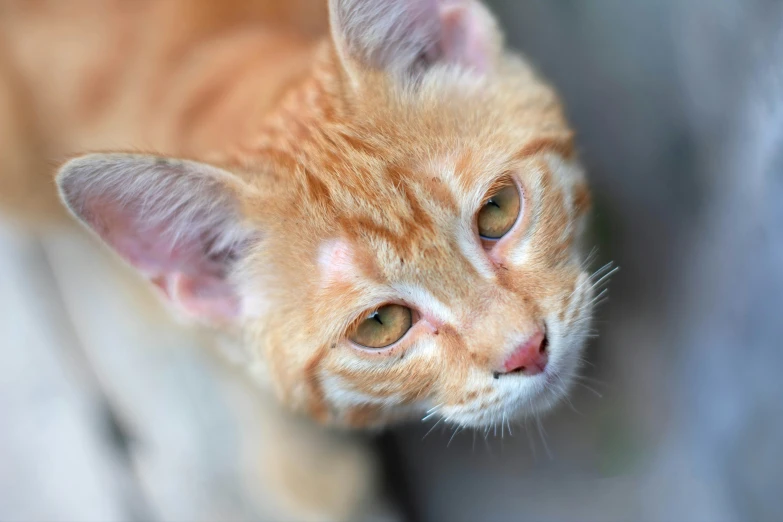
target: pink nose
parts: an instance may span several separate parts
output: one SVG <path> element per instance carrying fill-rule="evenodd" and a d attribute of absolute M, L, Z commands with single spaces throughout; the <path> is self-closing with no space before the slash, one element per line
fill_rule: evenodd
<path fill-rule="evenodd" d="M 517 372 L 526 375 L 536 375 L 543 372 L 548 361 L 547 344 L 547 340 L 543 332 L 539 331 L 517 348 L 513 352 L 504 363 L 504 373 L 512 373 Z"/>

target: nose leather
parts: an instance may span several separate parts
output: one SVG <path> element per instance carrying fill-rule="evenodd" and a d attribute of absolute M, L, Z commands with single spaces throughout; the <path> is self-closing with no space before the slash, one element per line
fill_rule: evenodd
<path fill-rule="evenodd" d="M 548 356 L 545 344 L 545 336 L 543 332 L 538 331 L 526 341 L 517 347 L 505 361 L 503 367 L 503 373 L 519 372 L 528 375 L 536 375 L 543 372 L 548 361 Z"/>

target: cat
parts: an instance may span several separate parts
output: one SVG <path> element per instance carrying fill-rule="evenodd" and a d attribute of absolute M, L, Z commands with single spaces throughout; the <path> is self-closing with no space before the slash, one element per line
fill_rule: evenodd
<path fill-rule="evenodd" d="M 306 10 L 314 21 L 321 7 L 328 11 L 328 24 L 311 23 L 309 32 L 284 18 L 305 5 L 293 1 L 287 14 L 273 13 L 272 2 L 85 2 L 73 5 L 24 2 L 4 4 L 8 75 L 32 104 L 37 139 L 53 139 L 47 153 L 70 157 L 57 171 L 56 184 L 65 207 L 115 252 L 146 277 L 177 313 L 234 336 L 252 361 L 255 378 L 269 385 L 287 407 L 328 425 L 371 429 L 412 418 L 430 418 L 479 429 L 547 411 L 567 393 L 580 365 L 596 296 L 583 245 L 590 195 L 568 122 L 555 92 L 524 59 L 504 49 L 502 36 L 491 13 L 477 0 L 332 0 Z M 61 45 L 42 46 L 35 36 L 42 31 Z"/>

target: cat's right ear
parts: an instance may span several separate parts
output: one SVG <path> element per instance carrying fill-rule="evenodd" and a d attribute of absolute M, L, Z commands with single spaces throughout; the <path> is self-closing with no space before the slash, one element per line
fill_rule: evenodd
<path fill-rule="evenodd" d="M 352 80 L 357 81 L 362 69 L 372 69 L 387 72 L 403 80 L 414 78 L 437 63 L 447 63 L 483 74 L 491 69 L 501 47 L 500 35 L 493 17 L 478 0 L 329 0 L 332 37 L 337 51 Z"/>
<path fill-rule="evenodd" d="M 133 154 L 91 154 L 68 161 L 56 176 L 62 200 L 75 216 L 118 254 L 156 285 L 179 311 L 192 318 L 213 325 L 230 324 L 241 315 L 241 298 L 231 282 L 232 267 L 259 235 L 242 218 L 242 197 L 249 189 L 240 179 L 224 170 L 201 163 Z"/>

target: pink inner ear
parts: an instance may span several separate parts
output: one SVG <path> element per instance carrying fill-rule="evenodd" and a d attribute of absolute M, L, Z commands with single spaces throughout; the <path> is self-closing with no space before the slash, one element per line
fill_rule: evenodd
<path fill-rule="evenodd" d="M 326 285 L 336 282 L 342 282 L 347 281 L 353 278 L 357 272 L 353 250 L 349 243 L 341 239 L 337 239 L 328 241 L 322 244 L 319 251 L 318 264 L 322 279 L 323 284 Z"/>
<path fill-rule="evenodd" d="M 240 310 L 239 300 L 233 288 L 225 278 L 227 268 L 225 260 L 217 259 L 208 255 L 205 239 L 219 234 L 223 231 L 205 229 L 203 221 L 181 222 L 176 224 L 183 229 L 179 234 L 169 222 L 152 224 L 144 222 L 145 216 L 132 204 L 121 205 L 93 197 L 85 203 L 85 216 L 94 227 L 95 231 L 127 261 L 149 279 L 171 301 L 189 315 L 212 322 L 219 322 L 238 317 Z"/>
<path fill-rule="evenodd" d="M 347 56 L 369 67 L 407 76 L 418 75 L 421 69 L 443 62 L 460 65 L 479 72 L 485 72 L 490 68 L 495 49 L 495 23 L 488 11 L 476 0 L 331 0 L 333 29 L 338 49 L 342 49 Z"/>
<path fill-rule="evenodd" d="M 137 269 L 151 277 L 168 272 L 185 272 L 193 274 L 205 272 L 212 274 L 219 272 L 220 268 L 216 263 L 209 261 L 198 233 L 199 223 L 179 223 L 185 232 L 179 234 L 173 230 L 170 223 L 145 223 L 141 212 L 136 211 L 129 205 L 119 210 L 113 205 L 89 202 L 87 206 L 90 215 L 100 216 L 99 221 L 95 223 L 95 231 L 124 258 Z"/>
<path fill-rule="evenodd" d="M 203 275 L 191 276 L 177 274 L 170 277 L 169 287 L 173 287 L 172 299 L 191 315 L 213 322 L 219 322 L 236 318 L 240 313 L 240 303 L 233 289 L 225 279 Z"/>
<path fill-rule="evenodd" d="M 482 73 L 488 72 L 490 63 L 492 37 L 486 24 L 487 20 L 476 6 L 464 1 L 442 0 L 441 10 L 442 30 L 441 50 L 447 62 L 460 64 Z"/>

